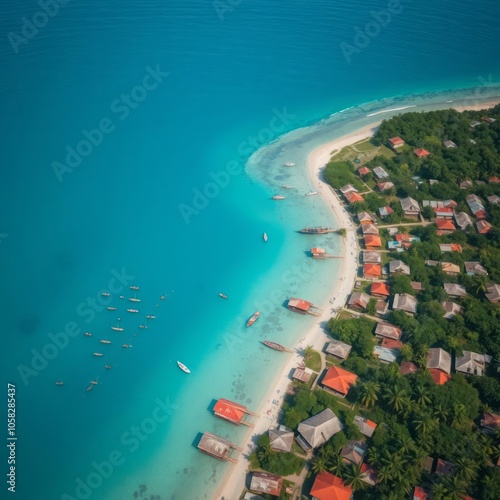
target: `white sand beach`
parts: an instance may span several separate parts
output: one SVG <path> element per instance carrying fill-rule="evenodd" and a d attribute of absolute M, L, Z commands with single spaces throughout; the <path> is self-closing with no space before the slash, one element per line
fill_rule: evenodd
<path fill-rule="evenodd" d="M 304 362 L 300 353 L 304 347 L 311 345 L 316 350 L 321 351 L 329 339 L 320 325 L 332 317 L 334 309 L 344 306 L 348 296 L 352 290 L 357 276 L 359 251 L 356 238 L 356 226 L 332 189 L 323 179 L 323 170 L 333 154 L 345 147 L 373 136 L 381 122 L 381 119 L 338 139 L 325 143 L 311 152 L 308 157 L 308 169 L 317 190 L 334 212 L 340 228 L 347 228 L 347 235 L 342 240 L 341 256 L 345 260 L 340 267 L 338 279 L 331 291 L 327 304 L 322 304 L 323 312 L 312 327 L 307 331 L 295 347 L 296 352 L 292 355 L 283 354 L 290 357 L 274 382 L 258 412 L 260 416 L 255 423 L 255 427 L 250 429 L 241 445 L 244 450 L 237 464 L 231 465 L 213 499 L 237 500 L 244 488 L 249 462 L 246 457 L 253 449 L 253 438 L 266 432 L 269 428 L 277 426 L 277 419 L 284 395 L 291 381 L 289 377 L 291 370 Z M 453 107 L 459 111 L 486 109 L 495 105 L 500 101 L 496 101 L 467 107 L 463 106 Z"/>

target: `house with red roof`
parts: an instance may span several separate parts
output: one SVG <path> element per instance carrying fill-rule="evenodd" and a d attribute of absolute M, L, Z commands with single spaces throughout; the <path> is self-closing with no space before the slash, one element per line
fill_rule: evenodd
<path fill-rule="evenodd" d="M 378 278 L 382 275 L 382 269 L 380 265 L 378 264 L 374 264 L 370 263 L 368 264 L 364 264 L 363 267 L 363 272 L 365 279 L 370 279 L 370 280 Z"/>
<path fill-rule="evenodd" d="M 396 150 L 404 146 L 404 141 L 401 137 L 397 136 L 399 137 L 394 137 L 389 139 L 388 141 L 388 145 L 391 149 Z"/>
<path fill-rule="evenodd" d="M 413 500 L 430 500 L 431 498 L 431 492 L 427 489 L 423 488 L 419 486 L 415 486 L 414 488 L 413 495 L 411 498 Z"/>
<path fill-rule="evenodd" d="M 355 192 L 353 192 L 345 194 L 345 196 L 349 203 L 352 204 L 356 202 L 363 202 L 364 200 L 364 198 L 359 193 Z"/>
<path fill-rule="evenodd" d="M 404 361 L 405 362 L 401 362 L 400 369 L 400 373 L 404 375 L 412 373 L 416 373 L 418 370 L 418 368 L 416 364 L 412 362 L 408 362 Z"/>
<path fill-rule="evenodd" d="M 326 471 L 322 471 L 317 475 L 310 492 L 311 497 L 315 500 L 351 500 L 352 496 L 352 491 L 351 487 L 344 485 L 342 479 Z"/>
<path fill-rule="evenodd" d="M 449 207 L 434 207 L 433 210 L 437 219 L 452 219 L 453 217 L 453 208 Z"/>
<path fill-rule="evenodd" d="M 335 365 L 329 368 L 326 373 L 321 384 L 335 393 L 343 397 L 345 397 L 349 391 L 352 386 L 356 383 L 357 379 L 357 375 Z"/>
<path fill-rule="evenodd" d="M 452 220 L 446 219 L 437 219 L 435 222 L 437 229 L 437 234 L 440 235 L 450 234 L 454 232 L 456 230 L 456 226 L 454 224 Z"/>
<path fill-rule="evenodd" d="M 380 236 L 376 235 L 365 235 L 364 237 L 364 241 L 366 250 L 374 250 L 378 248 L 382 248 L 382 241 Z"/>
<path fill-rule="evenodd" d="M 371 295 L 375 297 L 386 297 L 390 296 L 390 287 L 384 282 L 374 282 L 371 286 Z"/>
<path fill-rule="evenodd" d="M 372 171 L 368 168 L 369 167 L 364 166 L 357 169 L 357 171 L 358 175 L 362 176 L 366 175 Z"/>
<path fill-rule="evenodd" d="M 490 223 L 484 220 L 479 220 L 475 223 L 477 231 L 481 234 L 485 234 L 489 232 L 491 230 L 492 226 Z"/>
<path fill-rule="evenodd" d="M 427 157 L 431 153 L 426 150 L 422 148 L 418 148 L 414 150 L 414 154 L 419 158 Z"/>
<path fill-rule="evenodd" d="M 490 176 L 488 180 L 489 183 L 492 184 L 500 183 L 500 177 L 495 175 L 494 176 Z"/>
<path fill-rule="evenodd" d="M 401 341 L 388 338 L 384 337 L 380 345 L 384 348 L 389 349 L 393 349 L 397 350 L 402 348 L 404 344 Z"/>

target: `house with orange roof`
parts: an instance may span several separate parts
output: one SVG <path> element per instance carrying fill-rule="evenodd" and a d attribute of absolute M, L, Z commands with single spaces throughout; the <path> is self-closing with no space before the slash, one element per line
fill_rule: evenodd
<path fill-rule="evenodd" d="M 451 371 L 451 355 L 446 351 L 440 348 L 430 348 L 427 357 L 427 367 L 435 383 L 439 385 L 442 385 L 448 381 L 451 377 L 450 375 Z"/>
<path fill-rule="evenodd" d="M 362 234 L 365 235 L 379 235 L 379 230 L 375 224 L 371 223 L 366 223 L 361 225 Z"/>
<path fill-rule="evenodd" d="M 479 220 L 475 223 L 477 231 L 481 234 L 485 234 L 489 232 L 491 230 L 492 226 L 490 223 L 484 220 Z"/>
<path fill-rule="evenodd" d="M 495 175 L 494 176 L 490 176 L 488 180 L 489 183 L 492 184 L 500 183 L 500 177 Z"/>
<path fill-rule="evenodd" d="M 220 398 L 216 403 L 213 409 L 214 414 L 219 417 L 229 421 L 234 424 L 238 424 L 242 423 L 246 425 L 250 425 L 248 422 L 244 421 L 245 416 L 253 414 L 249 412 L 245 406 L 239 404 L 229 400 L 222 398 Z"/>
<path fill-rule="evenodd" d="M 346 396 L 352 386 L 356 383 L 357 379 L 357 375 L 335 365 L 329 368 L 326 373 L 323 379 L 322 385 L 331 390 L 342 397 Z"/>
<path fill-rule="evenodd" d="M 380 344 L 382 348 L 393 350 L 397 350 L 402 348 L 404 344 L 401 341 L 383 337 L 382 341 L 381 344 Z"/>
<path fill-rule="evenodd" d="M 414 150 L 414 154 L 419 158 L 422 158 L 426 157 L 430 155 L 430 152 L 429 152 L 423 148 L 418 148 Z"/>
<path fill-rule="evenodd" d="M 404 146 L 404 141 L 401 137 L 397 136 L 398 137 L 395 137 L 388 139 L 388 145 L 391 149 L 396 150 Z"/>
<path fill-rule="evenodd" d="M 386 297 L 390 296 L 390 287 L 384 282 L 376 282 L 371 284 L 371 295 L 377 297 Z"/>
<path fill-rule="evenodd" d="M 363 267 L 363 272 L 365 279 L 370 279 L 370 280 L 378 278 L 382 275 L 382 269 L 380 265 L 378 264 L 374 264 L 370 263 L 368 264 L 364 264 Z"/>
<path fill-rule="evenodd" d="M 430 374 L 434 382 L 439 385 L 443 385 L 444 384 L 451 379 L 451 375 L 443 372 L 437 369 L 432 368 L 430 369 L 429 370 Z"/>
<path fill-rule="evenodd" d="M 437 219 L 452 219 L 453 217 L 453 208 L 449 207 L 433 207 L 434 214 Z"/>
<path fill-rule="evenodd" d="M 443 244 L 439 244 L 440 251 L 443 252 L 456 252 L 460 253 L 462 252 L 462 248 L 460 244 L 453 243 L 449 244 L 445 243 Z"/>
<path fill-rule="evenodd" d="M 334 475 L 326 471 L 322 471 L 317 476 L 311 489 L 310 494 L 313 500 L 352 500 L 352 491 L 351 487 L 345 485 L 340 477 Z"/>
<path fill-rule="evenodd" d="M 369 167 L 364 166 L 357 169 L 357 171 L 358 175 L 362 176 L 366 175 L 372 171 L 368 168 Z"/>
<path fill-rule="evenodd" d="M 376 235 L 368 235 L 364 236 L 364 241 L 366 250 L 374 250 L 378 248 L 382 248 L 382 241 L 380 236 Z"/>
<path fill-rule="evenodd" d="M 427 489 L 419 486 L 415 486 L 411 500 L 430 500 L 431 498 L 431 492 Z"/>
<path fill-rule="evenodd" d="M 446 219 L 437 219 L 435 222 L 437 229 L 437 234 L 440 235 L 449 234 L 453 233 L 456 229 L 456 227 L 453 222 L 452 220 Z"/>
<path fill-rule="evenodd" d="M 352 204 L 356 202 L 363 202 L 364 200 L 363 196 L 356 192 L 350 192 L 352 193 L 347 193 L 345 196 L 349 203 Z"/>

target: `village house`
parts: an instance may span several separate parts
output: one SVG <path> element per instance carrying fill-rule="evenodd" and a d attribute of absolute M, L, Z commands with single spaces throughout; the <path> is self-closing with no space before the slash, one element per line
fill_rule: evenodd
<path fill-rule="evenodd" d="M 475 224 L 477 231 L 481 234 L 485 234 L 489 232 L 491 230 L 492 226 L 490 223 L 484 220 L 477 220 Z"/>
<path fill-rule="evenodd" d="M 378 182 L 377 185 L 378 189 L 382 192 L 384 192 L 394 188 L 394 183 L 390 182 L 391 181 L 388 181 L 384 182 Z"/>
<path fill-rule="evenodd" d="M 376 429 L 377 425 L 376 423 L 368 419 L 361 416 L 355 416 L 353 422 L 363 435 L 367 437 L 371 437 Z"/>
<path fill-rule="evenodd" d="M 365 279 L 370 280 L 377 279 L 381 277 L 382 273 L 382 269 L 380 264 L 375 264 L 369 263 L 363 265 L 363 274 Z"/>
<path fill-rule="evenodd" d="M 343 446 L 341 451 L 341 455 L 344 462 L 350 462 L 356 465 L 362 464 L 365 455 L 368 448 L 365 442 L 355 440 L 351 440 Z"/>
<path fill-rule="evenodd" d="M 487 196 L 487 199 L 490 204 L 495 205 L 499 203 L 500 203 L 500 197 L 496 195 L 490 195 L 492 196 Z"/>
<path fill-rule="evenodd" d="M 457 148 L 457 146 L 454 142 L 450 140 L 447 140 L 443 142 L 443 146 L 447 148 Z"/>
<path fill-rule="evenodd" d="M 490 284 L 486 289 L 486 296 L 490 302 L 495 303 L 499 303 L 500 301 L 500 286 L 496 284 Z"/>
<path fill-rule="evenodd" d="M 472 187 L 473 186 L 473 182 L 469 180 L 464 180 L 459 183 L 459 187 L 462 189 L 468 189 Z"/>
<path fill-rule="evenodd" d="M 406 265 L 403 261 L 399 260 L 393 260 L 389 262 L 389 270 L 390 274 L 393 274 L 410 275 L 410 269 L 408 265 Z"/>
<path fill-rule="evenodd" d="M 350 204 L 363 202 L 364 200 L 364 198 L 357 192 L 350 192 L 345 195 L 345 197 Z"/>
<path fill-rule="evenodd" d="M 294 432 L 282 425 L 276 429 L 268 431 L 270 443 L 270 447 L 273 451 L 280 452 L 290 452 L 292 449 L 294 438 Z"/>
<path fill-rule="evenodd" d="M 440 348 L 430 348 L 427 357 L 427 367 L 435 383 L 439 385 L 442 385 L 450 379 L 451 367 L 451 355 L 446 351 Z"/>
<path fill-rule="evenodd" d="M 400 367 L 400 373 L 403 375 L 414 373 L 418 372 L 418 368 L 416 364 L 412 362 L 410 362 L 402 361 Z"/>
<path fill-rule="evenodd" d="M 415 486 L 414 489 L 411 499 L 412 500 L 430 500 L 431 498 L 431 494 L 430 490 L 427 489 L 419 486 Z"/>
<path fill-rule="evenodd" d="M 441 303 L 445 311 L 445 313 L 443 317 L 446 319 L 450 319 L 456 315 L 461 313 L 462 309 L 462 307 L 456 303 L 454 302 L 449 301 L 445 301 Z"/>
<path fill-rule="evenodd" d="M 298 426 L 297 430 L 299 434 L 296 439 L 299 445 L 307 452 L 323 444 L 327 441 L 334 435 L 342 430 L 343 430 L 343 425 L 331 409 L 328 408 L 315 415 L 301 422 Z"/>
<path fill-rule="evenodd" d="M 460 244 L 456 244 L 452 243 L 451 244 L 445 243 L 443 244 L 439 244 L 440 251 L 443 252 L 457 252 L 461 253 L 462 252 L 462 248 Z"/>
<path fill-rule="evenodd" d="M 462 231 L 466 230 L 468 226 L 472 226 L 472 220 L 470 216 L 467 213 L 463 212 L 454 212 L 454 216 L 456 224 L 457 224 Z"/>
<path fill-rule="evenodd" d="M 373 214 L 371 214 L 368 212 L 361 212 L 357 214 L 357 218 L 360 224 L 372 224 L 375 222 L 376 218 Z"/>
<path fill-rule="evenodd" d="M 417 299 L 413 296 L 406 293 L 400 294 L 395 294 L 393 300 L 393 307 L 392 305 L 393 310 L 400 310 L 405 312 L 411 315 L 415 314 L 417 310 Z"/>
<path fill-rule="evenodd" d="M 346 360 L 349 355 L 351 351 L 352 346 L 343 342 L 339 340 L 333 340 L 328 343 L 326 350 L 326 353 L 331 355 L 341 360 Z"/>
<path fill-rule="evenodd" d="M 366 223 L 361 225 L 362 234 L 366 236 L 367 235 L 379 235 L 379 229 L 372 223 Z"/>
<path fill-rule="evenodd" d="M 371 295 L 374 297 L 380 297 L 385 298 L 389 296 L 390 296 L 390 287 L 384 282 L 375 282 L 371 284 Z"/>
<path fill-rule="evenodd" d="M 496 184 L 500 183 L 500 177 L 496 175 L 495 175 L 488 177 L 488 183 L 492 184 Z"/>
<path fill-rule="evenodd" d="M 358 191 L 352 184 L 348 184 L 339 189 L 344 196 L 347 194 L 353 192 L 358 193 Z"/>
<path fill-rule="evenodd" d="M 389 309 L 389 305 L 387 301 L 380 299 L 376 302 L 375 308 L 376 314 L 381 315 L 379 316 L 384 316 L 388 313 Z"/>
<path fill-rule="evenodd" d="M 313 374 L 312 370 L 304 366 L 299 366 L 295 368 L 292 377 L 295 381 L 296 380 L 303 382 L 307 384 L 310 380 Z"/>
<path fill-rule="evenodd" d="M 321 471 L 316 477 L 310 493 L 312 500 L 352 500 L 352 490 L 350 486 L 345 485 L 341 478 L 326 471 Z"/>
<path fill-rule="evenodd" d="M 386 337 L 392 339 L 399 340 L 402 334 L 402 330 L 398 327 L 389 323 L 379 322 L 376 327 L 375 332 L 375 336 L 379 338 Z"/>
<path fill-rule="evenodd" d="M 389 364 L 397 361 L 398 355 L 398 350 L 393 349 L 377 345 L 373 349 L 373 355 L 378 358 L 379 361 L 383 363 Z"/>
<path fill-rule="evenodd" d="M 363 292 L 353 292 L 348 302 L 349 306 L 355 309 L 362 310 L 366 309 L 370 299 L 369 295 Z"/>
<path fill-rule="evenodd" d="M 484 355 L 464 350 L 462 356 L 456 356 L 455 361 L 455 371 L 467 374 L 472 374 L 482 376 L 485 370 L 486 360 Z"/>
<path fill-rule="evenodd" d="M 407 197 L 400 200 L 401 207 L 404 213 L 405 217 L 409 218 L 418 219 L 420 214 L 420 208 L 418 202 L 411 197 Z"/>
<path fill-rule="evenodd" d="M 419 292 L 423 290 L 423 287 L 421 282 L 415 282 L 411 281 L 410 284 L 414 291 Z"/>
<path fill-rule="evenodd" d="M 446 200 L 423 200 L 420 204 L 424 207 L 428 206 L 434 209 L 437 208 L 449 208 L 453 209 L 457 207 L 457 203 L 453 200 L 452 199 L 448 199 Z"/>
<path fill-rule="evenodd" d="M 460 274 L 461 270 L 459 265 L 451 263 L 452 262 L 441 262 L 441 268 L 444 273 L 450 275 L 456 275 Z"/>
<path fill-rule="evenodd" d="M 476 120 L 475 120 L 470 123 L 470 127 L 474 128 L 482 124 L 480 123 L 482 122 L 480 122 Z"/>
<path fill-rule="evenodd" d="M 473 275 L 488 276 L 488 272 L 487 271 L 479 262 L 474 262 L 468 261 L 466 262 L 465 263 L 465 269 L 467 274 L 469 275 Z"/>
<path fill-rule="evenodd" d="M 262 493 L 277 497 L 280 496 L 283 483 L 283 478 L 280 476 L 272 474 L 265 472 L 253 472 L 251 482 L 249 487 L 250 491 L 258 493 Z"/>
<path fill-rule="evenodd" d="M 363 176 L 368 174 L 372 171 L 368 168 L 369 167 L 363 166 L 359 168 L 358 167 L 357 172 L 359 176 Z"/>
<path fill-rule="evenodd" d="M 489 124 L 492 124 L 496 122 L 496 119 L 488 117 L 483 117 L 482 120 L 483 121 Z"/>
<path fill-rule="evenodd" d="M 378 167 L 373 168 L 373 172 L 377 180 L 381 180 L 389 177 L 389 174 L 380 166 L 376 166 Z"/>
<path fill-rule="evenodd" d="M 453 233 L 456 229 L 456 228 L 452 220 L 446 219 L 437 219 L 435 222 L 437 229 L 437 234 L 440 235 L 444 235 Z"/>
<path fill-rule="evenodd" d="M 465 297 L 467 294 L 465 287 L 461 285 L 453 283 L 444 283 L 443 287 L 446 293 L 451 297 Z"/>
<path fill-rule="evenodd" d="M 368 235 L 364 236 L 364 241 L 366 250 L 374 250 L 378 248 L 382 248 L 382 241 L 380 236 L 376 235 Z"/>
<path fill-rule="evenodd" d="M 322 381 L 322 385 L 336 394 L 345 397 L 352 386 L 356 383 L 357 375 L 337 366 L 331 366 L 325 374 Z"/>
<path fill-rule="evenodd" d="M 451 220 L 453 217 L 453 208 L 449 207 L 433 207 L 434 214 L 437 219 L 447 219 Z"/>
<path fill-rule="evenodd" d="M 363 463 L 361 467 L 361 473 L 360 478 L 362 481 L 370 486 L 374 486 L 376 485 L 378 481 L 378 477 L 376 472 L 374 468 L 368 464 L 367 463 Z"/>
<path fill-rule="evenodd" d="M 379 265 L 382 261 L 381 255 L 379 252 L 369 251 L 365 251 L 362 253 L 362 257 L 363 263 L 379 263 Z"/>
<path fill-rule="evenodd" d="M 474 194 L 470 194 L 466 199 L 466 201 L 472 213 L 475 217 L 479 219 L 485 219 L 488 215 L 484 208 L 482 201 L 479 197 Z"/>
<path fill-rule="evenodd" d="M 384 348 L 386 348 L 390 350 L 400 350 L 403 346 L 404 345 L 402 341 L 387 338 L 383 337 L 381 341 L 380 346 Z"/>
<path fill-rule="evenodd" d="M 439 458 L 436 460 L 436 464 L 435 473 L 438 475 L 442 475 L 453 476 L 455 471 L 455 467 L 454 466 L 451 462 Z"/>
<path fill-rule="evenodd" d="M 382 218 L 384 218 L 394 213 L 394 210 L 389 206 L 379 207 L 378 210 L 379 216 Z"/>
<path fill-rule="evenodd" d="M 489 434 L 493 434 L 496 431 L 500 430 L 500 414 L 496 414 L 491 412 L 485 412 L 480 422 L 480 426 L 484 429 L 483 430 Z"/>
<path fill-rule="evenodd" d="M 422 158 L 426 157 L 430 155 L 430 152 L 426 150 L 423 148 L 418 148 L 414 150 L 414 154 L 418 157 L 416 158 Z"/>
<path fill-rule="evenodd" d="M 403 147 L 405 143 L 403 139 L 402 138 L 398 136 L 399 137 L 395 137 L 388 139 L 388 146 L 395 151 Z"/>

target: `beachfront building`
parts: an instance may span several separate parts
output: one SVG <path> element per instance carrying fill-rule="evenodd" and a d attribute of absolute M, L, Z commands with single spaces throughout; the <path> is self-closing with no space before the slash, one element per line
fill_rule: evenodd
<path fill-rule="evenodd" d="M 467 294 L 465 287 L 461 285 L 453 283 L 444 283 L 443 287 L 446 293 L 451 297 L 465 297 Z"/>
<path fill-rule="evenodd" d="M 331 409 L 328 408 L 315 415 L 303 421 L 299 424 L 297 429 L 299 434 L 296 439 L 299 445 L 307 452 L 308 452 L 327 442 L 331 437 L 342 430 L 343 430 L 343 425 Z"/>
<path fill-rule="evenodd" d="M 453 233 L 456 229 L 456 227 L 451 219 L 437 219 L 435 222 L 437 229 L 437 234 L 440 235 L 445 235 Z"/>
<path fill-rule="evenodd" d="M 336 394 L 345 397 L 351 388 L 357 381 L 357 375 L 337 366 L 331 366 L 325 374 L 322 383 L 322 385 Z"/>
<path fill-rule="evenodd" d="M 443 142 L 443 146 L 446 148 L 457 148 L 457 146 L 454 142 L 450 140 L 447 140 Z"/>
<path fill-rule="evenodd" d="M 335 357 L 340 360 L 346 360 L 352 350 L 352 346 L 343 342 L 339 340 L 333 340 L 328 343 L 326 350 L 325 349 L 326 353 Z"/>
<path fill-rule="evenodd" d="M 214 414 L 219 417 L 237 425 L 242 424 L 252 426 L 249 422 L 244 419 L 249 415 L 255 415 L 254 413 L 249 411 L 246 407 L 240 404 L 226 399 L 220 398 L 216 403 L 213 410 Z"/>
<path fill-rule="evenodd" d="M 418 219 L 420 214 L 420 207 L 417 201 L 411 197 L 407 197 L 400 200 L 400 204 L 406 218 Z"/>
<path fill-rule="evenodd" d="M 382 248 L 382 241 L 380 236 L 376 235 L 367 235 L 365 236 L 364 237 L 364 241 L 366 250 L 374 250 Z"/>
<path fill-rule="evenodd" d="M 340 188 L 340 192 L 345 196 L 347 194 L 354 192 L 354 193 L 358 193 L 358 191 L 352 184 L 348 184 Z"/>
<path fill-rule="evenodd" d="M 372 224 L 376 221 L 376 217 L 372 214 L 368 212 L 364 211 L 357 214 L 357 218 L 360 224 L 364 225 L 365 224 Z"/>
<path fill-rule="evenodd" d="M 394 210 L 389 206 L 386 206 L 378 208 L 378 211 L 379 215 L 382 219 L 389 216 L 394 213 Z"/>
<path fill-rule="evenodd" d="M 366 223 L 361 225 L 362 234 L 365 235 L 379 235 L 379 231 L 377 227 L 372 223 Z"/>
<path fill-rule="evenodd" d="M 279 452 L 291 452 L 293 444 L 294 438 L 294 432 L 284 426 L 279 426 L 278 429 L 270 429 L 268 432 L 270 444 L 270 448 L 274 451 Z"/>
<path fill-rule="evenodd" d="M 484 220 L 477 220 L 475 224 L 477 231 L 481 234 L 485 234 L 489 232 L 491 230 L 492 226 L 490 223 Z"/>
<path fill-rule="evenodd" d="M 389 273 L 391 274 L 410 275 L 410 270 L 409 266 L 404 263 L 403 261 L 399 260 L 394 260 L 389 262 Z"/>
<path fill-rule="evenodd" d="M 371 295 L 375 297 L 379 297 L 386 298 L 390 296 L 390 287 L 384 282 L 375 282 L 371 284 Z"/>
<path fill-rule="evenodd" d="M 326 471 L 322 471 L 317 475 L 310 492 L 312 500 L 351 500 L 353 495 L 351 487 L 344 484 L 341 478 Z"/>
<path fill-rule="evenodd" d="M 310 302 L 302 299 L 296 298 L 290 298 L 287 305 L 287 308 L 292 311 L 302 314 L 306 314 L 319 315 L 314 310 L 318 308 Z"/>
<path fill-rule="evenodd" d="M 311 369 L 304 366 L 300 366 L 296 368 L 295 369 L 291 377 L 295 380 L 297 380 L 308 384 L 314 372 Z"/>
<path fill-rule="evenodd" d="M 280 476 L 272 474 L 265 472 L 253 472 L 251 481 L 250 486 L 250 491 L 269 495 L 279 497 L 280 495 L 283 484 L 283 478 Z"/>
<path fill-rule="evenodd" d="M 472 220 L 470 216 L 467 213 L 463 212 L 454 212 L 454 215 L 455 221 L 459 228 L 463 231 L 464 231 L 468 228 L 466 227 L 472 226 Z"/>
<path fill-rule="evenodd" d="M 377 425 L 376 423 L 364 417 L 360 416 L 355 416 L 353 422 L 363 435 L 367 437 L 371 437 L 376 429 Z"/>
<path fill-rule="evenodd" d="M 472 261 L 468 261 L 466 262 L 465 263 L 465 269 L 467 274 L 470 275 L 488 276 L 488 271 L 478 262 Z"/>
<path fill-rule="evenodd" d="M 375 331 L 375 336 L 379 338 L 386 338 L 398 340 L 400 339 L 402 334 L 402 330 L 398 327 L 389 323 L 383 322 L 378 322 Z"/>
<path fill-rule="evenodd" d="M 484 207 L 482 200 L 478 196 L 474 194 L 470 194 L 470 195 L 466 197 L 466 201 L 472 213 L 475 217 L 479 219 L 485 219 L 488 215 Z"/>
<path fill-rule="evenodd" d="M 455 302 L 447 301 L 445 301 L 440 303 L 443 307 L 445 311 L 445 313 L 443 317 L 447 319 L 450 319 L 457 315 L 461 313 L 462 309 L 462 307 L 456 303 Z"/>
<path fill-rule="evenodd" d="M 382 270 L 381 265 L 368 263 L 363 265 L 363 274 L 365 279 L 370 280 L 376 279 L 380 278 L 382 274 Z"/>
<path fill-rule="evenodd" d="M 410 315 L 414 315 L 417 310 L 417 299 L 413 296 L 409 294 L 405 293 L 395 294 L 393 300 L 393 307 L 392 305 L 393 310 L 399 310 L 405 312 Z"/>
<path fill-rule="evenodd" d="M 362 463 L 365 455 L 368 448 L 365 442 L 355 440 L 351 440 L 343 446 L 341 451 L 341 455 L 344 462 L 350 462 L 358 465 Z"/>
<path fill-rule="evenodd" d="M 365 251 L 362 253 L 362 257 L 363 263 L 375 263 L 379 264 L 382 262 L 382 258 L 380 253 L 379 252 L 371 251 Z"/>
<path fill-rule="evenodd" d="M 380 166 L 376 166 L 378 167 L 373 168 L 373 172 L 377 180 L 381 180 L 385 179 L 389 177 L 389 174 Z"/>
<path fill-rule="evenodd" d="M 356 203 L 360 203 L 364 201 L 364 198 L 359 193 L 355 192 L 350 192 L 345 195 L 345 197 L 349 203 L 350 204 Z"/>
<path fill-rule="evenodd" d="M 480 354 L 473 352 L 464 350 L 462 356 L 456 356 L 455 361 L 455 370 L 462 373 L 467 374 L 471 374 L 481 376 L 484 374 L 486 363 L 486 358 L 484 354 Z"/>
<path fill-rule="evenodd" d="M 418 148 L 414 150 L 414 154 L 418 157 L 416 158 L 424 158 L 430 155 L 430 152 L 426 150 L 423 148 Z"/>
<path fill-rule="evenodd" d="M 495 303 L 499 303 L 500 301 L 500 285 L 494 284 L 490 284 L 486 289 L 486 296 L 490 302 Z"/>
<path fill-rule="evenodd" d="M 199 450 L 219 460 L 230 461 L 235 464 L 238 460 L 232 456 L 233 450 L 242 451 L 242 449 L 234 445 L 230 442 L 216 435 L 206 431 L 202 436 L 197 446 Z"/>
<path fill-rule="evenodd" d="M 327 255 L 325 249 L 318 247 L 312 247 L 311 250 L 311 254 L 313 258 L 318 259 L 323 259 L 327 258 Z"/>
<path fill-rule="evenodd" d="M 388 139 L 388 146 L 395 151 L 403 147 L 405 143 L 403 139 L 401 137 L 397 136 L 398 137 L 395 137 Z"/>
<path fill-rule="evenodd" d="M 369 295 L 363 292 L 356 292 L 352 293 L 350 298 L 348 302 L 348 305 L 353 308 L 358 310 L 362 310 L 366 309 L 370 299 Z"/>

